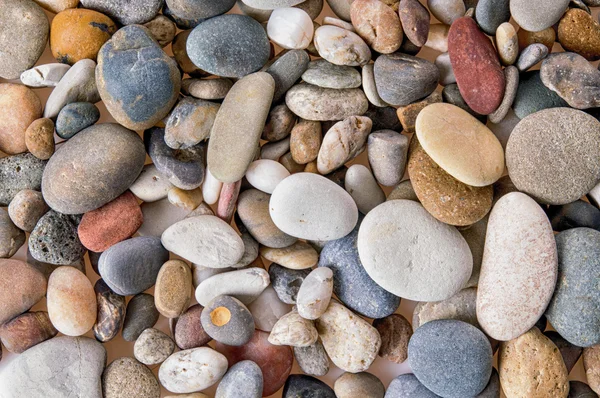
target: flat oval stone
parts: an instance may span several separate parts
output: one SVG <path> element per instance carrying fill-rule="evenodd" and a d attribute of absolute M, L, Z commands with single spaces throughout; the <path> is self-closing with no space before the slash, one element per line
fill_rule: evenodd
<path fill-rule="evenodd" d="M 239 261 L 244 253 L 244 246 L 242 240 L 234 229 L 216 216 L 207 215 L 187 218 L 172 225 L 163 232 L 161 239 L 163 244 L 166 249 L 192 262 L 215 268 L 222 268 L 234 265 Z"/>
<path fill-rule="evenodd" d="M 141 24 L 145 23 L 153 19 L 159 12 L 163 4 L 162 0 L 149 0 L 151 1 L 142 0 L 82 0 L 81 5 L 86 8 L 95 10 L 107 15 L 117 21 L 122 25 Z"/>
<path fill-rule="evenodd" d="M 585 11 L 580 9 L 569 9 L 562 18 L 558 26 L 558 39 L 561 45 L 567 51 L 572 51 L 583 56 L 590 61 L 594 61 L 600 59 L 600 40 L 598 36 L 600 33 L 600 25 L 594 17 Z"/>
<path fill-rule="evenodd" d="M 97 76 L 96 80 L 99 93 L 110 114 L 122 125 L 133 130 L 143 130 L 151 127 L 164 118 L 177 100 L 181 82 L 181 76 L 175 61 L 168 56 L 151 36 L 150 32 L 144 26 L 132 25 L 119 29 L 107 43 L 103 46 L 98 55 Z M 140 64 L 138 59 L 146 59 L 153 61 Z"/>
<path fill-rule="evenodd" d="M 21 153 L 27 151 L 26 138 L 26 132 L 28 128 L 35 120 L 40 118 L 42 107 L 39 98 L 34 91 L 22 85 L 9 83 L 2 83 L 0 86 L 0 113 L 6 116 L 0 119 L 0 150 L 8 155 Z"/>
<path fill-rule="evenodd" d="M 126 306 L 125 297 L 114 293 L 101 278 L 94 284 L 94 290 L 96 295 L 97 309 L 97 314 L 95 323 L 93 327 L 94 337 L 101 342 L 106 342 L 111 340 L 117 336 L 123 325 L 125 318 Z"/>
<path fill-rule="evenodd" d="M 587 228 L 573 228 L 560 233 L 556 237 L 558 256 L 558 279 L 555 292 L 545 314 L 548 320 L 557 331 L 569 342 L 580 347 L 587 347 L 600 343 L 600 338 L 597 325 L 600 321 L 596 316 L 600 298 L 594 285 L 587 275 L 592 275 L 598 266 L 596 261 L 598 252 L 600 248 L 600 232 Z"/>
<path fill-rule="evenodd" d="M 162 265 L 156 279 L 155 294 L 155 305 L 158 311 L 164 316 L 168 318 L 177 318 L 187 310 L 191 298 L 192 282 L 192 274 L 188 265 L 184 262 L 180 260 L 169 260 Z"/>
<path fill-rule="evenodd" d="M 293 244 L 284 248 L 277 248 L 261 247 L 260 252 L 261 256 L 268 260 L 279 264 L 289 269 L 298 270 L 311 268 L 317 264 L 319 255 L 315 249 L 310 244 L 300 241 L 298 241 Z"/>
<path fill-rule="evenodd" d="M 302 75 L 302 80 L 307 83 L 321 87 L 339 89 L 356 88 L 361 86 L 361 77 L 359 72 L 353 67 L 333 64 L 323 59 L 309 62 L 307 70 Z"/>
<path fill-rule="evenodd" d="M 249 183 L 256 188 L 269 194 L 273 192 L 278 183 L 290 175 L 289 171 L 280 163 L 274 160 L 263 159 L 253 161 L 249 166 L 245 176 Z"/>
<path fill-rule="evenodd" d="M 205 306 L 218 296 L 223 295 L 231 296 L 237 299 L 245 305 L 249 304 L 259 296 L 269 284 L 270 280 L 268 273 L 263 269 L 255 267 L 245 269 L 221 273 L 208 278 L 201 282 L 196 289 L 196 299 L 200 305 Z"/>
<path fill-rule="evenodd" d="M 200 320 L 202 311 L 205 308 L 198 304 L 195 304 L 187 309 L 184 313 L 179 316 L 173 326 L 173 337 L 178 347 L 183 350 L 204 346 L 205 345 L 212 340 L 212 339 L 203 328 Z"/>
<path fill-rule="evenodd" d="M 566 107 L 569 105 L 559 95 L 552 91 L 544 85 L 541 79 L 540 71 L 529 71 L 521 74 L 518 89 L 513 104 L 514 113 L 518 118 L 523 119 L 534 113 L 545 109 L 559 107 Z"/>
<path fill-rule="evenodd" d="M 450 29 L 448 37 L 448 51 L 458 86 L 463 97 L 468 105 L 475 111 L 481 114 L 486 115 L 495 111 L 503 99 L 505 87 L 505 78 L 496 52 L 489 38 L 479 30 L 475 21 L 469 17 L 464 17 L 457 20 Z"/>
<path fill-rule="evenodd" d="M 48 40 L 49 28 L 49 22 L 42 8 L 33 2 L 22 0 L 9 0 L 3 3 L 3 12 L 0 16 L 0 29 L 3 33 L 0 43 L 0 77 L 4 79 L 17 79 L 21 73 L 30 68 L 36 63 L 43 53 Z"/>
<path fill-rule="evenodd" d="M 510 0 L 481 0 L 476 3 L 475 18 L 478 24 L 485 33 L 492 36 L 496 34 L 496 31 L 500 25 L 510 20 L 511 15 L 509 6 Z"/>
<path fill-rule="evenodd" d="M 92 398 L 103 398 L 101 378 L 106 362 L 107 355 L 106 350 L 101 343 L 86 337 L 59 336 L 36 345 L 11 361 L 0 375 L 0 383 L 4 386 L 3 393 L 13 397 L 38 396 L 48 396 L 63 397 L 71 395 Z"/>
<path fill-rule="evenodd" d="M 536 327 L 512 340 L 501 344 L 498 357 L 498 368 L 502 389 L 510 396 L 524 394 L 528 397 L 539 398 L 551 396 L 566 398 L 569 392 L 568 373 L 559 351 L 549 338 L 545 336 Z"/>
<path fill-rule="evenodd" d="M 96 320 L 96 296 L 93 288 L 86 275 L 73 267 L 65 266 L 56 269 L 50 276 L 48 283 L 47 299 L 48 313 L 51 321 L 55 328 L 62 333 L 69 336 L 79 336 L 85 334 L 93 327 Z"/>
<path fill-rule="evenodd" d="M 98 124 L 90 127 L 81 132 L 60 147 L 48 163 L 42 179 L 42 192 L 48 205 L 55 210 L 67 214 L 79 214 L 96 209 L 114 199 L 126 190 L 135 180 L 142 169 L 145 159 L 145 151 L 142 142 L 137 134 L 117 124 Z M 76 169 L 78 173 L 66 172 L 67 169 L 71 170 Z M 98 154 L 90 159 L 91 152 Z"/>
<path fill-rule="evenodd" d="M 193 147 L 208 137 L 220 106 L 212 102 L 200 100 L 189 97 L 183 97 L 177 104 L 170 113 L 166 122 L 165 131 L 165 141 L 168 146 L 174 149 Z"/>
<path fill-rule="evenodd" d="M 367 64 L 371 58 L 371 52 L 368 46 L 358 34 L 345 29 L 331 25 L 324 25 L 315 30 L 314 37 L 314 44 L 320 56 L 330 62 L 338 65 L 357 66 Z"/>
<path fill-rule="evenodd" d="M 393 379 L 386 392 L 386 398 L 438 398 L 439 396 L 428 389 L 418 380 L 414 374 L 403 374 Z"/>
<path fill-rule="evenodd" d="M 286 96 L 286 105 L 297 115 L 302 119 L 318 121 L 335 121 L 344 119 L 353 116 L 362 115 L 368 110 L 368 101 L 362 90 L 358 89 L 334 89 L 324 88 L 308 84 L 298 84 L 288 90 Z"/>
<path fill-rule="evenodd" d="M 40 311 L 38 312 L 27 312 L 12 319 L 0 327 L 0 337 L 5 348 L 10 352 L 20 354 L 32 347 L 57 335 L 59 333 L 52 324 L 47 312 Z"/>
<path fill-rule="evenodd" d="M 402 364 L 408 357 L 408 344 L 413 332 L 412 326 L 406 318 L 399 314 L 392 314 L 383 318 L 374 320 L 373 325 L 380 334 L 382 342 L 378 355 L 385 359 L 395 363 Z"/>
<path fill-rule="evenodd" d="M 307 347 L 293 347 L 294 352 L 294 356 L 301 370 L 308 375 L 323 376 L 329 372 L 329 359 L 325 351 L 321 342 L 318 339 L 315 344 Z"/>
<path fill-rule="evenodd" d="M 176 393 L 189 393 L 205 389 L 211 386 L 220 380 L 226 372 L 228 366 L 226 357 L 218 352 L 209 347 L 200 347 L 177 352 L 171 355 L 160 367 L 158 374 L 160 382 L 168 391 Z"/>
<path fill-rule="evenodd" d="M 379 56 L 375 61 L 374 70 L 375 81 L 378 93 L 382 100 L 391 105 L 396 106 L 406 106 L 429 95 L 436 89 L 440 74 L 439 70 L 431 61 L 400 53 Z"/>
<path fill-rule="evenodd" d="M 335 398 L 336 395 L 331 387 L 330 387 L 322 381 L 311 376 L 296 374 L 292 374 L 287 379 L 282 394 L 283 398 L 303 397 L 318 398 Z"/>
<path fill-rule="evenodd" d="M 261 398 L 263 389 L 263 376 L 260 368 L 254 361 L 246 360 L 237 363 L 230 368 L 220 382 L 215 393 L 215 398 L 243 397 L 248 398 Z"/>
<path fill-rule="evenodd" d="M 493 353 L 487 337 L 477 328 L 464 322 L 455 320 L 436 320 L 418 328 L 411 338 L 408 346 L 409 354 L 409 363 L 417 379 L 426 387 L 436 394 L 446 397 L 457 397 L 474 396 L 482 392 L 489 380 L 492 372 Z"/>
<path fill-rule="evenodd" d="M 327 132 L 323 138 L 317 159 L 317 167 L 320 174 L 325 175 L 330 173 L 341 167 L 363 151 L 369 134 L 372 128 L 372 120 L 363 116 L 352 116 L 334 124 Z"/>
<path fill-rule="evenodd" d="M 351 21 L 356 31 L 374 51 L 384 54 L 392 53 L 399 49 L 403 38 L 403 31 L 399 17 L 394 9 L 383 2 L 376 0 L 356 0 L 352 2 L 350 11 L 351 15 Z"/>
<path fill-rule="evenodd" d="M 254 157 L 254 153 L 259 142 L 269 111 L 275 87 L 275 83 L 272 77 L 264 72 L 258 72 L 247 76 L 236 82 L 221 105 L 212 128 L 208 148 L 207 158 L 209 171 L 217 180 L 227 183 L 232 183 L 242 179 Z"/>
<path fill-rule="evenodd" d="M 442 223 L 434 218 L 418 203 L 407 200 L 392 200 L 379 205 L 366 216 L 360 227 L 357 244 L 361 262 L 372 279 L 386 290 L 398 296 L 412 300 L 423 301 L 439 301 L 451 297 L 466 285 L 472 270 L 472 255 L 466 242 L 455 228 Z"/>
<path fill-rule="evenodd" d="M 339 398 L 351 398 L 357 396 L 357 395 L 366 398 L 383 398 L 385 391 L 383 384 L 378 378 L 370 373 L 364 372 L 355 374 L 351 373 L 345 373 L 336 380 L 334 386 L 335 395 Z"/>
<path fill-rule="evenodd" d="M 310 58 L 306 51 L 302 50 L 291 50 L 279 56 L 266 70 L 273 78 L 275 82 L 275 90 L 273 98 L 273 103 L 278 103 L 280 99 L 284 97 L 286 93 L 296 82 L 306 70 L 310 60 Z"/>
<path fill-rule="evenodd" d="M 567 108 L 554 108 L 538 112 L 521 120 L 513 130 L 506 147 L 506 162 L 510 177 L 517 188 L 544 203 L 557 204 L 569 203 L 588 193 L 600 179 L 600 173 L 594 165 L 600 161 L 600 123 L 593 117 L 581 111 Z M 567 154 L 562 149 L 566 146 L 570 148 Z M 530 170 L 537 170 L 533 174 Z"/>
<path fill-rule="evenodd" d="M 122 335 L 124 340 L 131 342 L 135 341 L 143 331 L 154 326 L 159 317 L 159 313 L 156 308 L 154 302 L 154 298 L 151 294 L 142 293 L 134 296 L 129 302 L 127 306 L 126 314 L 123 326 Z"/>
<path fill-rule="evenodd" d="M 81 218 L 80 216 L 67 215 L 51 210 L 42 216 L 31 233 L 28 247 L 32 257 L 39 261 L 57 265 L 69 265 L 77 262 L 82 259 L 85 254 L 86 248 L 81 243 L 76 232 Z"/>
<path fill-rule="evenodd" d="M 233 83 L 230 79 L 226 78 L 204 79 L 191 78 L 182 80 L 182 92 L 199 99 L 210 100 L 219 100 L 224 99 L 226 95 L 233 85 Z"/>
<path fill-rule="evenodd" d="M 147 398 L 160 398 L 160 387 L 156 378 L 150 369 L 135 359 L 130 357 L 121 357 L 110 363 L 105 370 L 102 376 L 102 382 L 103 396 L 106 398 L 121 398 L 130 397 L 136 395 Z M 130 382 L 135 379 L 135 383 Z"/>
<path fill-rule="evenodd" d="M 355 203 L 351 196 L 343 189 L 322 176 L 310 173 L 297 173 L 285 179 L 277 186 L 270 199 L 269 210 L 272 219 L 276 226 L 284 232 L 302 239 L 315 240 L 331 240 L 341 238 L 350 232 L 356 224 L 358 217 L 358 211 Z"/>
<path fill-rule="evenodd" d="M 62 63 L 51 63 L 36 66 L 21 73 L 20 79 L 23 84 L 29 87 L 55 87 L 70 68 L 70 66 Z"/>
<path fill-rule="evenodd" d="M 265 31 L 260 24 L 250 17 L 242 15 L 222 15 L 205 21 L 196 27 L 189 36 L 187 42 L 187 52 L 193 63 L 204 71 L 224 77 L 242 77 L 258 70 L 266 63 L 269 57 L 269 42 Z"/>
<path fill-rule="evenodd" d="M 169 259 L 169 253 L 161 244 L 160 239 L 156 237 L 135 237 L 115 244 L 101 254 L 99 262 L 99 273 L 111 289 L 116 293 L 122 295 L 134 295 L 140 293 L 154 285 L 161 266 Z"/>
<path fill-rule="evenodd" d="M 27 263 L 19 260 L 7 259 L 0 259 L 0 290 L 0 323 L 4 323 L 26 311 L 39 301 L 46 293 L 47 284 L 46 279 L 43 274 Z M 13 294 L 18 291 L 20 294 Z"/>
<path fill-rule="evenodd" d="M 496 203 L 490 215 L 477 293 L 477 318 L 484 331 L 492 338 L 502 341 L 508 341 L 521 335 L 534 326 L 545 310 L 553 294 L 557 276 L 557 258 L 556 245 L 551 226 L 544 212 L 534 200 L 522 193 L 514 192 L 504 196 Z"/>
<path fill-rule="evenodd" d="M 326 311 L 332 296 L 333 286 L 333 273 L 328 267 L 320 267 L 313 270 L 304 280 L 297 294 L 296 305 L 298 312 L 303 318 L 313 320 L 317 319 Z"/>
<path fill-rule="evenodd" d="M 523 72 L 528 70 L 539 62 L 543 60 L 547 56 L 549 52 L 548 47 L 541 43 L 533 43 L 528 46 L 522 50 L 517 60 L 516 65 L 519 71 Z"/>
<path fill-rule="evenodd" d="M 96 123 L 100 117 L 100 112 L 94 104 L 87 102 L 74 102 L 64 106 L 58 114 L 56 121 L 56 132 L 61 138 L 68 139 L 72 137 L 80 131 Z"/>
<path fill-rule="evenodd" d="M 524 29 L 534 32 L 539 32 L 555 24 L 562 17 L 568 6 L 570 0 L 553 0 L 549 2 L 542 0 L 535 0 L 531 1 L 525 0 L 510 0 L 510 12 L 516 23 Z"/>

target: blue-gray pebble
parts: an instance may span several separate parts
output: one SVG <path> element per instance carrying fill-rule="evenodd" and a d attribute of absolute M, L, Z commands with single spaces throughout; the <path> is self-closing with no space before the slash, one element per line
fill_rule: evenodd
<path fill-rule="evenodd" d="M 41 188 L 42 177 L 47 161 L 41 160 L 30 153 L 18 154 L 20 155 L 7 156 L 0 159 L 0 206 L 8 206 L 16 194 L 24 189 L 30 189 L 39 191 Z"/>
<path fill-rule="evenodd" d="M 29 251 L 32 257 L 39 261 L 55 265 L 71 265 L 81 260 L 85 254 L 86 250 L 78 238 L 77 228 L 81 219 L 81 215 L 66 215 L 50 210 L 39 219 L 29 238 Z"/>
<path fill-rule="evenodd" d="M 295 304 L 298 292 L 302 283 L 312 270 L 310 269 L 295 270 L 287 268 L 275 263 L 272 263 L 269 268 L 269 273 L 271 284 L 277 295 L 282 302 L 289 304 Z"/>
<path fill-rule="evenodd" d="M 143 130 L 153 126 L 167 115 L 177 100 L 181 84 L 181 74 L 175 61 L 165 53 L 161 47 L 152 37 L 148 29 L 138 25 L 129 25 L 118 30 L 107 43 L 103 45 L 98 55 L 98 64 L 96 70 L 96 81 L 99 93 L 110 114 L 122 125 L 133 130 Z"/>
<path fill-rule="evenodd" d="M 282 55 L 273 62 L 266 71 L 268 73 L 272 76 L 275 82 L 275 90 L 273 98 L 273 103 L 276 103 L 283 98 L 288 89 L 291 88 L 307 69 L 310 59 L 309 55 L 303 50 L 291 50 Z"/>
<path fill-rule="evenodd" d="M 554 231 L 560 232 L 571 228 L 584 227 L 600 230 L 600 210 L 589 203 L 582 200 L 577 200 L 577 201 L 567 204 L 559 206 L 551 206 L 546 210 Z"/>
<path fill-rule="evenodd" d="M 57 135 L 64 139 L 69 139 L 82 130 L 92 125 L 98 121 L 100 117 L 100 113 L 98 109 L 94 104 L 87 102 L 74 102 L 76 103 L 71 103 L 62 108 L 57 117 L 55 125 Z"/>
<path fill-rule="evenodd" d="M 225 375 L 219 383 L 215 394 L 215 398 L 261 398 L 263 390 L 263 378 L 261 369 L 256 363 L 250 360 L 244 360 L 230 367 Z"/>
<path fill-rule="evenodd" d="M 600 232 L 589 228 L 576 228 L 560 232 L 556 237 L 558 256 L 558 277 L 554 294 L 545 314 L 549 322 L 560 335 L 574 345 L 581 347 L 588 347 L 600 343 L 600 291 L 598 287 L 598 279 L 600 275 Z"/>
<path fill-rule="evenodd" d="M 511 16 L 509 5 L 509 0 L 479 0 L 476 7 L 475 16 L 476 21 L 484 32 L 489 35 L 494 36 L 498 27 L 503 23 L 509 21 Z"/>
<path fill-rule="evenodd" d="M 445 319 L 428 322 L 417 329 L 411 337 L 408 347 L 408 355 L 409 363 L 417 379 L 428 389 L 444 398 L 457 398 L 472 397 L 482 392 L 488 383 L 492 372 L 493 353 L 488 339 L 481 330 L 465 322 L 454 320 Z"/>
<path fill-rule="evenodd" d="M 270 51 L 270 45 L 264 28 L 257 21 L 245 15 L 229 14 L 209 19 L 201 23 L 192 31 L 187 40 L 187 53 L 192 62 L 198 67 L 206 72 L 225 77 L 242 77 L 257 71 L 263 67 L 269 59 Z"/>
<path fill-rule="evenodd" d="M 106 283 L 115 293 L 125 296 L 141 293 L 155 284 L 158 273 L 163 264 L 169 259 L 169 252 L 162 246 L 160 237 L 145 236 L 143 237 L 136 237 L 117 243 L 102 253 L 99 262 L 99 273 Z"/>
<path fill-rule="evenodd" d="M 400 304 L 400 298 L 380 287 L 367 273 L 360 260 L 357 245 L 359 222 L 353 231 L 345 237 L 327 242 L 320 254 L 318 266 L 331 268 L 334 276 L 334 292 L 343 304 L 361 315 L 371 318 L 383 318 L 394 313 Z"/>
<path fill-rule="evenodd" d="M 142 24 L 151 20 L 158 14 L 163 4 L 164 0 L 81 0 L 81 5 L 86 8 L 98 11 L 108 16 L 123 25 L 138 24 Z"/>
<path fill-rule="evenodd" d="M 141 293 L 132 297 L 127 306 L 125 318 L 122 331 L 122 336 L 125 341 L 134 342 L 145 329 L 153 327 L 159 319 L 159 313 L 155 306 L 154 296 L 146 293 Z"/>
<path fill-rule="evenodd" d="M 282 397 L 285 398 L 337 398 L 332 388 L 323 382 L 311 376 L 299 374 L 289 375 L 284 386 Z"/>
<path fill-rule="evenodd" d="M 193 29 L 205 20 L 204 18 L 193 19 L 189 19 L 183 18 L 177 15 L 170 9 L 165 2 L 163 9 L 163 14 L 173 21 L 179 29 L 186 30 Z"/>
<path fill-rule="evenodd" d="M 214 17 L 228 12 L 235 4 L 236 0 L 222 0 L 218 1 L 212 0 L 166 0 L 166 4 L 171 12 L 178 17 L 189 20 L 196 19 L 205 19 Z"/>
<path fill-rule="evenodd" d="M 544 109 L 559 107 L 568 107 L 568 104 L 557 94 L 546 87 L 543 83 L 540 77 L 540 73 L 538 70 L 521 73 L 517 93 L 513 103 L 513 109 L 517 117 L 522 119 L 529 115 Z"/>
<path fill-rule="evenodd" d="M 216 341 L 223 344 L 231 346 L 241 346 L 247 343 L 253 337 L 255 330 L 255 323 L 252 315 L 245 305 L 240 301 L 233 297 L 225 295 L 220 295 L 213 299 L 202 311 L 200 320 L 203 328 L 208 335 Z"/>
<path fill-rule="evenodd" d="M 385 398 L 438 398 L 440 397 L 429 390 L 416 378 L 414 374 L 404 374 L 393 379 L 388 388 L 385 395 Z"/>

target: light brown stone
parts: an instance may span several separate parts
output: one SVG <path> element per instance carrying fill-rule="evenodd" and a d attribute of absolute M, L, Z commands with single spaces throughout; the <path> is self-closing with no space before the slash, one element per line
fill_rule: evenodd
<path fill-rule="evenodd" d="M 350 11 L 352 24 L 358 33 L 372 49 L 380 53 L 385 54 L 392 53 L 399 49 L 403 39 L 403 31 L 398 14 L 390 7 L 381 1 L 377 0 L 354 0 L 351 5 Z"/>
<path fill-rule="evenodd" d="M 522 28 L 521 27 L 517 33 L 519 46 L 519 51 L 523 51 L 525 48 L 534 43 L 539 43 L 543 44 L 548 48 L 549 52 L 552 52 L 552 48 L 556 39 L 556 33 L 553 27 L 550 27 L 546 29 L 538 32 L 531 32 Z"/>
<path fill-rule="evenodd" d="M 377 330 L 381 337 L 382 343 L 378 354 L 383 358 L 398 364 L 403 363 L 408 357 L 408 344 L 413 332 L 413 328 L 406 318 L 399 314 L 393 314 L 384 318 L 374 320 L 373 325 Z"/>
<path fill-rule="evenodd" d="M 298 241 L 290 246 L 282 248 L 272 248 L 264 246 L 261 246 L 260 253 L 263 257 L 270 261 L 274 262 L 290 269 L 304 269 L 312 267 L 316 265 L 318 261 L 318 254 L 314 248 L 306 242 Z"/>
<path fill-rule="evenodd" d="M 54 131 L 54 124 L 52 120 L 47 118 L 40 118 L 32 122 L 26 130 L 25 135 L 26 149 L 39 159 L 46 160 L 52 156 L 55 150 Z"/>
<path fill-rule="evenodd" d="M 27 151 L 26 140 L 26 130 L 34 121 L 42 116 L 42 106 L 40 100 L 35 92 L 21 84 L 0 83 L 0 151 L 10 155 L 21 153 Z"/>
<path fill-rule="evenodd" d="M 600 59 L 600 23 L 597 22 L 596 18 L 581 9 L 574 8 L 567 11 L 560 21 L 558 28 L 558 40 L 564 49 L 581 55 L 591 62 Z"/>
<path fill-rule="evenodd" d="M 406 106 L 397 108 L 397 115 L 404 130 L 408 133 L 415 133 L 415 126 L 418 114 L 427 106 L 431 104 L 436 103 L 442 102 L 442 95 L 438 92 L 434 92 L 430 95 L 422 100 Z"/>
<path fill-rule="evenodd" d="M 162 265 L 157 277 L 154 296 L 155 296 L 155 305 L 158 311 L 164 316 L 168 318 L 177 318 L 187 310 L 191 298 L 193 285 L 192 284 L 192 274 L 188 265 L 184 262 L 180 260 L 171 260 Z"/>
<path fill-rule="evenodd" d="M 304 165 L 313 161 L 317 158 L 322 139 L 322 135 L 321 122 L 305 120 L 301 119 L 291 130 L 290 141 L 290 150 L 292 158 L 296 163 Z"/>
<path fill-rule="evenodd" d="M 352 116 L 337 123 L 326 132 L 317 159 L 317 163 L 318 169 L 321 174 L 327 174 L 337 169 L 356 156 L 364 149 L 368 135 L 371 131 L 372 126 L 372 122 L 370 118 L 362 116 Z"/>
<path fill-rule="evenodd" d="M 600 394 L 600 345 L 595 345 L 590 347 L 586 347 L 583 351 L 583 363 L 587 379 L 589 385 L 592 390 L 598 394 Z"/>

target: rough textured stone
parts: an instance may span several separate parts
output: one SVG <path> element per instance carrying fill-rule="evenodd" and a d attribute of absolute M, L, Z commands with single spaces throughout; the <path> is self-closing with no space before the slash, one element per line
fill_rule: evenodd
<path fill-rule="evenodd" d="M 142 332 L 136 341 L 134 347 L 134 355 L 137 360 L 146 365 L 154 365 L 159 364 L 166 360 L 173 352 L 175 348 L 175 344 L 169 336 L 159 330 L 152 328 L 148 328 Z"/>
<path fill-rule="evenodd" d="M 104 398 L 123 398 L 135 396 L 142 398 L 160 398 L 160 387 L 156 378 L 148 368 L 133 358 L 127 357 L 121 357 L 110 363 L 103 373 L 102 380 L 102 388 Z"/>
<path fill-rule="evenodd" d="M 558 40 L 566 51 L 572 51 L 581 55 L 591 62 L 600 59 L 600 25 L 595 18 L 584 10 L 574 8 L 567 11 L 561 20 L 558 26 Z"/>
<path fill-rule="evenodd" d="M 308 84 L 299 84 L 290 88 L 286 95 L 286 105 L 297 115 L 302 119 L 320 121 L 335 121 L 347 118 L 353 116 L 363 115 L 368 109 L 368 101 L 362 90 L 358 89 L 332 89 L 324 88 Z"/>
<path fill-rule="evenodd" d="M 547 56 L 549 52 L 548 47 L 541 43 L 533 43 L 522 50 L 516 63 L 516 67 L 522 72 L 529 70 L 532 67 L 542 60 Z"/>
<path fill-rule="evenodd" d="M 513 65 L 517 59 L 519 53 L 517 32 L 514 26 L 508 22 L 505 22 L 500 25 L 496 31 L 496 47 L 500 60 L 503 65 Z"/>
<path fill-rule="evenodd" d="M 30 153 L 17 155 L 0 158 L 0 206 L 8 206 L 15 196 L 22 190 L 27 189 L 39 191 L 41 187 L 42 177 L 46 162 L 37 158 Z"/>
<path fill-rule="evenodd" d="M 184 262 L 180 260 L 169 260 L 163 264 L 156 278 L 155 295 L 155 305 L 158 311 L 164 316 L 168 318 L 177 318 L 187 310 L 192 294 L 192 274 L 188 265 Z"/>
<path fill-rule="evenodd" d="M 312 321 L 302 317 L 295 308 L 289 313 L 281 317 L 273 327 L 268 339 L 269 343 L 276 345 L 283 345 L 295 347 L 306 347 L 314 345 L 318 338 L 318 333 Z"/>
<path fill-rule="evenodd" d="M 323 376 L 329 372 L 329 359 L 321 342 L 319 340 L 314 344 L 307 347 L 293 347 L 294 352 L 294 356 L 298 365 L 303 372 L 308 375 Z"/>
<path fill-rule="evenodd" d="M 51 210 L 40 218 L 29 238 L 29 250 L 31 254 L 36 260 L 57 265 L 67 265 L 72 264 L 82 259 L 87 249 L 81 243 L 77 234 L 77 230 L 81 217 L 76 215 L 67 215 Z"/>
<path fill-rule="evenodd" d="M 403 363 L 408 357 L 408 344 L 413 332 L 413 328 L 406 318 L 399 314 L 392 314 L 383 318 L 374 320 L 373 325 L 380 334 L 382 342 L 378 355 L 385 359 L 398 364 Z"/>
<path fill-rule="evenodd" d="M 556 345 L 560 352 L 568 373 L 570 372 L 578 361 L 581 356 L 583 352 L 583 348 L 574 345 L 570 343 L 561 336 L 558 332 L 554 331 L 547 331 L 542 333 L 547 337 Z"/>
<path fill-rule="evenodd" d="M 54 130 L 54 124 L 51 119 L 44 118 L 40 118 L 31 123 L 25 132 L 25 143 L 29 152 L 39 159 L 46 160 L 50 158 L 55 153 Z"/>
<path fill-rule="evenodd" d="M 122 25 L 139 24 L 145 23 L 153 19 L 159 12 L 163 4 L 163 0 L 149 0 L 151 1 L 142 0 L 81 0 L 81 5 L 86 8 L 92 9 L 103 13 L 114 19 Z"/>

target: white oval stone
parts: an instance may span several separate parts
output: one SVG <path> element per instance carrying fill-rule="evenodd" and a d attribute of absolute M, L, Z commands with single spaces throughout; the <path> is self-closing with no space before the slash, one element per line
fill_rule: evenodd
<path fill-rule="evenodd" d="M 226 295 L 234 297 L 246 305 L 254 301 L 264 290 L 270 284 L 270 278 L 268 272 L 263 269 L 254 267 L 241 270 L 223 273 L 215 275 L 201 282 L 196 289 L 195 296 L 198 303 L 205 307 L 215 298 L 220 295 Z"/>
<path fill-rule="evenodd" d="M 267 25 L 267 34 L 270 40 L 285 49 L 304 49 L 308 47 L 312 41 L 314 30 L 313 22 L 308 14 L 304 10 L 297 8 L 277 8 L 272 12 Z"/>
<path fill-rule="evenodd" d="M 236 264 L 242 257 L 244 253 L 244 244 L 241 238 L 233 228 L 218 217 L 209 215 L 201 215 L 203 216 L 189 217 L 174 224 L 162 233 L 161 239 L 163 246 L 174 254 L 178 255 L 191 262 L 214 268 L 225 268 Z"/>
<path fill-rule="evenodd" d="M 138 232 L 140 236 L 155 236 L 160 237 L 167 228 L 183 219 L 191 212 L 184 208 L 176 206 L 170 203 L 168 199 L 164 198 L 155 202 L 146 202 L 142 203 L 141 208 L 143 216 L 143 223 L 137 232 Z"/>
<path fill-rule="evenodd" d="M 290 172 L 280 163 L 274 160 L 264 159 L 260 159 L 251 163 L 246 173 L 245 177 L 252 186 L 259 190 L 269 194 L 273 193 L 276 186 L 284 179 L 290 176 Z"/>
<path fill-rule="evenodd" d="M 287 234 L 298 238 L 310 240 L 329 240 L 338 239 L 350 233 L 358 221 L 358 209 L 353 199 L 344 189 L 325 177 L 311 173 L 296 173 L 281 181 L 272 194 L 269 205 L 270 216 L 277 227 Z"/>
<path fill-rule="evenodd" d="M 298 292 L 296 302 L 298 312 L 303 318 L 313 320 L 319 318 L 326 310 L 330 302 L 333 290 L 333 272 L 328 267 L 318 267 L 312 271 L 304 280 Z"/>
<path fill-rule="evenodd" d="M 386 198 L 385 194 L 378 184 L 370 170 L 363 165 L 358 164 L 354 164 L 347 170 L 345 178 L 345 188 L 355 201 L 360 212 L 366 214 L 381 203 L 385 202 Z"/>
<path fill-rule="evenodd" d="M 512 340 L 526 332 L 533 326 L 544 312 L 552 297 L 557 279 L 558 259 L 555 239 L 551 225 L 543 209 L 531 197 L 519 192 L 512 192 L 499 199 L 490 213 L 477 294 L 477 318 L 484 331 L 492 338 L 502 341 Z"/>
<path fill-rule="evenodd" d="M 282 302 L 275 291 L 272 286 L 268 286 L 259 296 L 258 298 L 248 305 L 248 309 L 251 313 L 254 319 L 256 329 L 261 330 L 266 332 L 270 332 L 278 320 L 283 316 L 292 310 L 292 306 Z"/>
<path fill-rule="evenodd" d="M 200 347 L 177 352 L 168 357 L 161 365 L 158 374 L 161 385 L 169 391 L 175 393 L 190 393 L 203 390 L 213 385 L 221 379 L 226 372 L 228 367 L 228 362 L 225 356 L 209 347 Z"/>
<path fill-rule="evenodd" d="M 314 44 L 320 56 L 330 62 L 339 65 L 358 66 L 367 64 L 371 58 L 371 52 L 368 46 L 360 36 L 353 32 L 331 25 L 325 25 L 318 28 L 314 34 Z"/>
<path fill-rule="evenodd" d="M 360 227 L 358 237 L 358 248 L 360 259 L 369 276 L 378 284 L 395 295 L 414 301 L 441 301 L 451 297 L 466 286 L 472 271 L 473 258 L 468 245 L 456 228 L 438 221 L 424 209 L 420 203 L 407 200 L 392 200 L 379 205 L 367 214 Z"/>
<path fill-rule="evenodd" d="M 131 192 L 137 197 L 144 202 L 154 202 L 167 197 L 169 191 L 174 185 L 164 176 L 160 173 L 154 164 L 149 164 L 144 167 L 135 182 L 130 187 Z"/>
<path fill-rule="evenodd" d="M 31 87 L 55 87 L 70 68 L 70 65 L 59 63 L 50 63 L 52 64 L 47 64 L 36 66 L 23 72 L 20 77 L 21 82 L 25 85 Z"/>
<path fill-rule="evenodd" d="M 204 202 L 210 205 L 216 204 L 219 198 L 223 183 L 215 178 L 210 172 L 208 168 L 206 168 L 204 181 L 202 187 L 202 193 Z"/>

